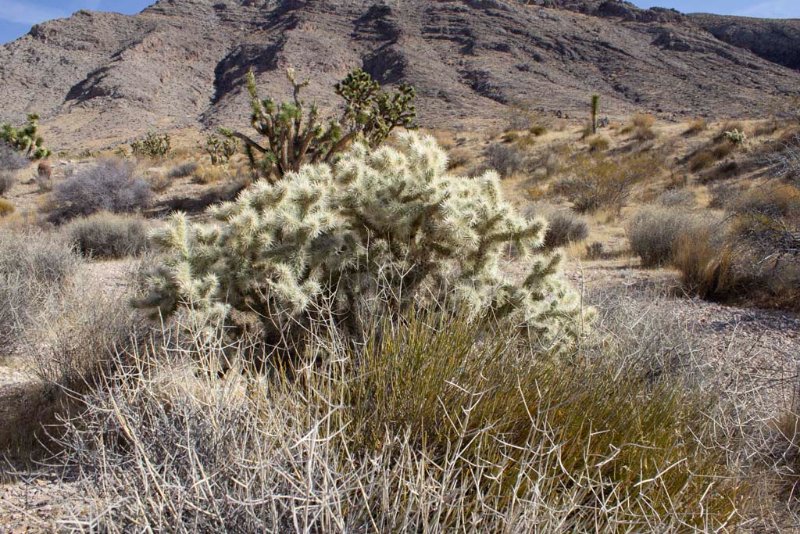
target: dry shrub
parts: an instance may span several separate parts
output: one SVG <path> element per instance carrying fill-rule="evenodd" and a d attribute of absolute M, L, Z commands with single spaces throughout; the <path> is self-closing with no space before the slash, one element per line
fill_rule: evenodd
<path fill-rule="evenodd" d="M 4 217 L 13 214 L 15 211 L 15 207 L 13 203 L 6 199 L 0 198 L 0 217 Z"/>
<path fill-rule="evenodd" d="M 496 170 L 502 177 L 506 178 L 512 175 L 523 171 L 527 169 L 527 159 L 524 153 L 519 147 L 512 145 L 500 143 L 492 143 L 483 152 L 486 167 Z"/>
<path fill-rule="evenodd" d="M 98 163 L 58 184 L 53 191 L 53 206 L 49 217 L 52 222 L 60 223 L 76 217 L 89 215 L 101 211 L 116 213 L 132 213 L 147 207 L 151 201 L 152 193 L 148 183 L 135 175 L 135 164 L 126 161 L 115 159 L 100 160 Z"/>
<path fill-rule="evenodd" d="M 546 204 L 537 204 L 528 208 L 525 212 L 526 218 L 531 219 L 538 216 L 544 218 L 548 224 L 543 247 L 550 249 L 562 247 L 585 240 L 589 233 L 589 227 L 587 219 L 569 209 L 561 208 Z"/>
<path fill-rule="evenodd" d="M 688 126 L 684 134 L 688 136 L 696 135 L 708 129 L 708 125 L 706 120 L 702 118 L 698 118 L 691 121 Z"/>
<path fill-rule="evenodd" d="M 208 185 L 209 184 L 213 184 L 230 178 L 228 171 L 224 166 L 210 165 L 200 165 L 194 173 L 193 179 L 196 183 Z"/>
<path fill-rule="evenodd" d="M 789 218 L 795 220 L 800 220 L 800 188 L 788 183 L 774 182 L 768 182 L 767 184 L 756 186 L 742 193 L 730 206 L 731 211 L 742 214 L 762 215 L 774 218 Z"/>
<path fill-rule="evenodd" d="M 686 189 L 670 189 L 660 194 L 656 201 L 660 206 L 669 207 L 691 207 L 695 205 L 696 201 L 696 195 L 693 191 Z"/>
<path fill-rule="evenodd" d="M 16 176 L 14 171 L 8 171 L 0 170 L 0 196 L 6 195 L 11 189 L 16 182 Z"/>
<path fill-rule="evenodd" d="M 712 152 L 708 150 L 701 150 L 692 155 L 688 161 L 689 169 L 693 172 L 697 172 L 708 168 L 716 162 L 716 158 Z"/>
<path fill-rule="evenodd" d="M 658 168 L 657 157 L 650 153 L 638 153 L 617 159 L 600 156 L 584 156 L 576 158 L 569 170 L 569 176 L 555 184 L 553 192 L 564 196 L 573 203 L 577 212 L 593 212 L 607 208 L 619 213 L 631 192 L 632 187 L 637 183 L 652 175 L 653 170 Z"/>
<path fill-rule="evenodd" d="M 465 167 L 471 163 L 474 156 L 472 151 L 464 148 L 456 148 L 448 151 L 448 171 Z"/>
<path fill-rule="evenodd" d="M 635 114 L 632 120 L 633 132 L 633 136 L 636 140 L 641 142 L 655 139 L 657 136 L 653 128 L 655 124 L 656 120 L 654 116 L 649 114 Z"/>
<path fill-rule="evenodd" d="M 671 263 L 674 258 L 677 244 L 683 235 L 690 235 L 702 226 L 707 226 L 711 223 L 695 214 L 670 208 L 656 207 L 648 207 L 637 212 L 629 222 L 627 228 L 627 235 L 632 251 L 640 257 L 644 267 L 654 267 L 661 266 Z"/>
<path fill-rule="evenodd" d="M 610 146 L 610 140 L 606 137 L 601 135 L 597 135 L 590 138 L 589 137 L 588 144 L 591 152 L 602 152 L 607 150 Z"/>
<path fill-rule="evenodd" d="M 198 170 L 199 166 L 198 162 L 191 161 L 189 162 L 185 162 L 175 166 L 166 174 L 169 179 L 175 179 L 184 178 L 192 175 Z"/>
<path fill-rule="evenodd" d="M 634 357 L 580 358 L 581 363 L 556 362 L 544 355 L 531 355 L 512 330 L 488 336 L 469 322 L 420 311 L 401 325 L 377 327 L 364 348 L 354 352 L 341 349 L 342 343 L 321 334 L 316 352 L 326 356 L 293 369 L 293 376 L 250 377 L 234 371 L 218 379 L 212 361 L 246 358 L 246 341 L 227 346 L 219 337 L 200 335 L 138 357 L 109 379 L 103 391 L 84 397 L 86 411 L 71 423 L 63 443 L 66 463 L 75 467 L 86 491 L 102 502 L 114 502 L 115 506 L 74 519 L 72 525 L 93 525 L 113 533 L 135 527 L 153 531 L 318 531 L 322 532 L 399 531 L 622 531 L 735 529 L 741 518 L 738 507 L 746 491 L 725 465 L 725 446 L 713 435 L 715 399 L 673 375 L 656 376 Z"/>
<path fill-rule="evenodd" d="M 72 221 L 65 229 L 69 239 L 83 255 L 98 258 L 119 258 L 131 255 L 140 255 L 146 250 L 148 241 L 148 229 L 147 222 L 139 216 L 119 215 L 101 212 L 88 217 Z"/>

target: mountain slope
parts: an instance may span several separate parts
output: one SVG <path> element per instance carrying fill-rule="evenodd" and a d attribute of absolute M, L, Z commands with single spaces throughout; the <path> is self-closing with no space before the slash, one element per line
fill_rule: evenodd
<path fill-rule="evenodd" d="M 668 114 L 724 116 L 760 114 L 800 86 L 800 72 L 778 65 L 740 47 L 723 42 L 678 13 L 666 10 L 634 10 L 625 2 L 544 1 L 548 6 L 501 0 L 410 0 L 384 3 L 361 0 L 161 0 L 136 16 L 81 11 L 72 17 L 37 25 L 24 38 L 0 47 L 0 104 L 5 120 L 20 120 L 29 110 L 41 112 L 49 136 L 60 148 L 128 140 L 149 130 L 245 124 L 248 109 L 242 89 L 246 70 L 253 68 L 265 93 L 287 98 L 289 89 L 282 72 L 290 65 L 312 80 L 307 95 L 324 105 L 335 105 L 331 87 L 351 69 L 360 65 L 385 84 L 407 81 L 418 88 L 420 122 L 432 126 L 467 126 L 500 118 L 510 102 L 523 101 L 550 111 L 583 115 L 590 93 L 602 93 L 606 112 L 626 113 L 638 110 Z"/>

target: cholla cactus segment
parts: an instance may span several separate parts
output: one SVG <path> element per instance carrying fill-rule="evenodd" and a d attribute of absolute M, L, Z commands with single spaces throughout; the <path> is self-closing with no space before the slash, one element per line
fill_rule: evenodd
<path fill-rule="evenodd" d="M 747 138 L 746 134 L 742 131 L 737 130 L 739 129 L 735 129 L 733 130 L 724 132 L 724 135 L 727 140 L 732 143 L 738 145 L 744 144 L 746 142 Z"/>
<path fill-rule="evenodd" d="M 268 330 L 309 322 L 326 305 L 344 328 L 358 323 L 357 309 L 380 290 L 393 309 L 401 310 L 417 302 L 425 295 L 435 295 L 459 312 L 477 319 L 508 318 L 548 337 L 575 330 L 580 307 L 573 293 L 557 276 L 558 257 L 535 255 L 543 242 L 545 222 L 525 219 L 503 197 L 496 172 L 473 178 L 447 175 L 447 157 L 432 137 L 405 132 L 396 146 L 371 149 L 366 144 L 356 144 L 335 164 L 307 165 L 273 184 L 262 180 L 241 194 L 238 200 L 215 207 L 211 213 L 216 222 L 212 227 L 190 224 L 183 215 L 174 217 L 170 226 L 157 237 L 169 255 L 151 278 L 149 304 L 168 314 L 181 304 L 199 309 L 234 310 L 259 314 Z M 532 267 L 525 279 L 514 281 L 500 267 L 511 244 Z"/>

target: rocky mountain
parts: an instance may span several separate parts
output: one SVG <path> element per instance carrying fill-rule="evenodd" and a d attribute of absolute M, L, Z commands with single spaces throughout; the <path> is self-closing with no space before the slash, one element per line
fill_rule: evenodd
<path fill-rule="evenodd" d="M 336 104 L 331 87 L 353 67 L 362 67 L 386 85 L 406 81 L 418 88 L 420 123 L 431 126 L 466 127 L 499 119 L 515 101 L 576 117 L 586 113 L 590 93 L 600 93 L 609 115 L 648 110 L 668 117 L 760 115 L 800 89 L 796 46 L 783 49 L 774 32 L 747 30 L 762 22 L 733 25 L 712 16 L 686 16 L 668 9 L 641 10 L 626 2 L 603 0 L 160 0 L 136 16 L 80 11 L 71 17 L 36 25 L 25 37 L 0 47 L 0 119 L 18 121 L 29 111 L 40 112 L 49 138 L 62 148 L 106 145 L 128 140 L 147 131 L 245 124 L 248 110 L 242 82 L 248 69 L 253 68 L 264 93 L 288 98 L 289 87 L 282 72 L 290 65 L 311 81 L 307 96 L 324 106 Z"/>

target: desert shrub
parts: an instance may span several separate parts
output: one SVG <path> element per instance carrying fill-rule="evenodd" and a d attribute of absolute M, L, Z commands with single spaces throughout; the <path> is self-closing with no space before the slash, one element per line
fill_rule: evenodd
<path fill-rule="evenodd" d="M 512 340 L 518 333 L 505 330 L 486 340 L 468 320 L 436 317 L 422 311 L 380 337 L 373 336 L 355 355 L 342 350 L 325 365 L 298 365 L 296 382 L 275 376 L 256 381 L 236 372 L 222 380 L 210 377 L 201 363 L 245 350 L 216 341 L 200 349 L 139 355 L 136 365 L 119 366 L 121 375 L 106 390 L 83 397 L 84 413 L 70 422 L 63 441 L 66 462 L 80 468 L 81 487 L 100 502 L 118 503 L 102 515 L 87 508 L 73 523 L 123 529 L 134 526 L 154 531 L 415 531 L 558 531 L 565 528 L 576 531 L 733 530 L 742 519 L 738 507 L 747 489 L 725 468 L 724 446 L 714 434 L 715 398 L 668 376 L 656 379 L 620 358 L 593 358 L 578 366 L 550 365 L 546 359 L 533 359 Z"/>
<path fill-rule="evenodd" d="M 554 192 L 564 196 L 573 203 L 575 210 L 579 212 L 593 212 L 607 208 L 619 212 L 630 194 L 633 186 L 650 175 L 657 166 L 653 155 L 642 153 L 615 160 L 604 156 L 586 156 L 576 158 L 569 170 L 569 175 L 554 185 Z"/>
<path fill-rule="evenodd" d="M 503 177 L 509 177 L 516 173 L 523 172 L 527 167 L 527 159 L 524 152 L 516 146 L 502 143 L 491 143 L 483 152 L 485 163 L 488 168 L 496 170 Z"/>
<path fill-rule="evenodd" d="M 669 208 L 655 207 L 648 207 L 638 211 L 628 223 L 627 228 L 627 235 L 632 251 L 640 257 L 644 267 L 654 267 L 668 264 L 673 260 L 678 240 L 686 234 L 690 234 L 701 224 L 708 224 L 697 215 Z"/>
<path fill-rule="evenodd" d="M 132 213 L 148 206 L 150 202 L 152 194 L 149 184 L 141 178 L 135 176 L 135 164 L 120 160 L 106 159 L 58 184 L 53 191 L 53 208 L 50 214 L 50 221 L 59 222 L 81 216 L 86 216 L 101 211 L 116 213 Z"/>
<path fill-rule="evenodd" d="M 690 122 L 684 134 L 688 136 L 695 135 L 707 130 L 708 126 L 707 121 L 701 117 Z"/>
<path fill-rule="evenodd" d="M 6 195 L 11 189 L 16 182 L 16 177 L 14 172 L 4 171 L 0 171 L 0 196 Z"/>
<path fill-rule="evenodd" d="M 193 179 L 194 182 L 207 185 L 219 182 L 229 178 L 228 172 L 223 166 L 207 165 L 202 165 L 195 171 Z"/>
<path fill-rule="evenodd" d="M 795 134 L 790 137 L 782 141 L 777 149 L 769 151 L 763 158 L 763 162 L 771 167 L 772 172 L 775 177 L 782 178 L 791 179 L 797 182 L 800 181 L 800 134 Z"/>
<path fill-rule="evenodd" d="M 18 151 L 8 144 L 4 142 L 0 142 L 0 171 L 17 171 L 25 168 L 30 164 L 29 160 Z"/>
<path fill-rule="evenodd" d="M 189 161 L 178 165 L 174 167 L 167 173 L 167 177 L 170 179 L 184 178 L 192 175 L 196 172 L 199 167 L 198 163 L 193 161 Z"/>
<path fill-rule="evenodd" d="M 5 199 L 0 198 L 0 217 L 7 216 L 15 212 L 15 207 L 13 203 Z"/>
<path fill-rule="evenodd" d="M 344 100 L 344 111 L 339 119 L 322 120 L 316 104 L 308 106 L 302 98 L 302 92 L 309 82 L 297 82 L 294 69 L 289 68 L 286 75 L 293 88 L 293 101 L 277 104 L 272 98 L 260 99 L 253 71 L 247 74 L 247 86 L 252 111 L 250 124 L 264 138 L 263 145 L 240 132 L 221 129 L 219 133 L 240 140 L 253 170 L 272 180 L 281 178 L 288 173 L 297 171 L 306 163 L 331 163 L 357 139 L 377 148 L 397 128 L 413 128 L 416 115 L 414 87 L 401 83 L 394 93 L 385 92 L 378 82 L 362 69 L 355 69 L 335 86 L 335 93 Z"/>
<path fill-rule="evenodd" d="M 536 217 L 543 217 L 547 222 L 547 229 L 545 235 L 544 245 L 545 249 L 553 249 L 585 240 L 589 233 L 589 227 L 586 219 L 569 209 L 561 209 L 545 204 L 537 204 L 527 209 L 525 215 L 530 220 Z"/>
<path fill-rule="evenodd" d="M 169 134 L 158 134 L 155 132 L 148 132 L 144 138 L 135 141 L 130 144 L 132 153 L 135 157 L 157 158 L 161 158 L 167 155 L 171 149 L 171 139 Z"/>
<path fill-rule="evenodd" d="M 179 214 L 157 238 L 168 256 L 150 279 L 150 297 L 142 302 L 168 316 L 183 304 L 216 317 L 225 316 L 229 309 L 259 315 L 267 341 L 302 343 L 312 322 L 329 307 L 338 327 L 354 336 L 358 331 L 358 308 L 376 305 L 389 314 L 406 309 L 425 295 L 436 295 L 450 308 L 458 307 L 473 317 L 513 318 L 543 338 L 572 334 L 578 308 L 571 291 L 554 278 L 558 257 L 534 256 L 533 268 L 520 285 L 495 269 L 508 245 L 513 244 L 524 260 L 542 245 L 544 225 L 541 221 L 526 222 L 502 197 L 498 176 L 492 172 L 473 178 L 446 175 L 446 156 L 431 136 L 402 135 L 397 148 L 385 147 L 373 150 L 360 143 L 334 165 L 306 166 L 272 185 L 264 180 L 242 193 L 236 201 L 211 209 L 215 226 L 192 225 Z"/>
<path fill-rule="evenodd" d="M 0 355 L 7 355 L 12 345 L 18 341 L 21 333 L 32 324 L 39 309 L 50 299 L 52 294 L 62 291 L 77 270 L 78 259 L 67 242 L 43 233 L 17 233 L 6 231 L 0 231 L 0 316 Z"/>
<path fill-rule="evenodd" d="M 548 130 L 546 126 L 542 125 L 532 125 L 528 130 L 531 134 L 537 137 L 539 137 L 547 133 Z"/>
<path fill-rule="evenodd" d="M 728 206 L 733 213 L 756 215 L 761 215 L 774 218 L 787 218 L 800 220 L 800 188 L 790 184 L 774 182 L 769 183 L 752 188 L 742 193 Z"/>
<path fill-rule="evenodd" d="M 607 150 L 610 146 L 610 140 L 602 135 L 597 135 L 590 138 L 588 142 L 589 147 L 591 152 L 602 152 Z"/>
<path fill-rule="evenodd" d="M 662 206 L 667 207 L 673 207 L 682 206 L 689 207 L 694 206 L 696 199 L 696 195 L 693 191 L 686 189 L 672 189 L 664 192 L 657 198 L 657 203 Z"/>
<path fill-rule="evenodd" d="M 692 155 L 688 161 L 689 167 L 692 172 L 697 172 L 705 169 L 714 164 L 717 159 L 711 151 L 705 150 L 701 150 Z"/>
<path fill-rule="evenodd" d="M 730 297 L 737 285 L 731 269 L 731 263 L 733 256 L 726 239 L 727 231 L 725 226 L 716 225 L 696 226 L 692 233 L 684 233 L 677 240 L 672 260 L 673 265 L 681 272 L 682 284 L 685 290 L 690 293 L 710 300 L 720 300 Z"/>
<path fill-rule="evenodd" d="M 130 255 L 138 255 L 146 250 L 148 229 L 146 221 L 137 216 L 119 215 L 101 212 L 79 219 L 73 220 L 65 229 L 69 239 L 83 255 L 101 258 L 118 258 Z"/>
<path fill-rule="evenodd" d="M 639 141 L 644 141 L 651 140 L 656 138 L 656 134 L 653 128 L 656 121 L 654 116 L 649 114 L 640 114 L 635 114 L 632 120 L 633 132 L 633 137 Z"/>

